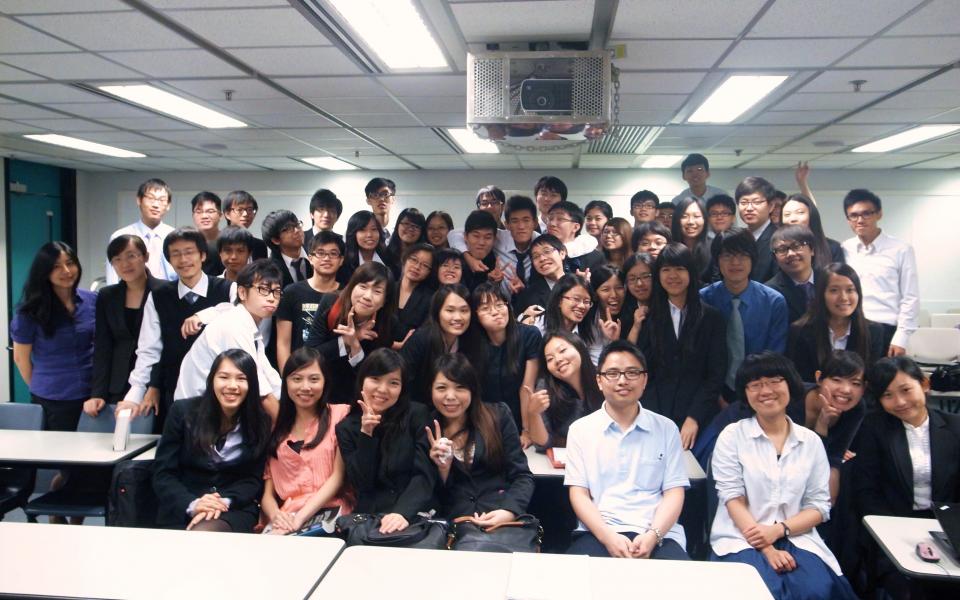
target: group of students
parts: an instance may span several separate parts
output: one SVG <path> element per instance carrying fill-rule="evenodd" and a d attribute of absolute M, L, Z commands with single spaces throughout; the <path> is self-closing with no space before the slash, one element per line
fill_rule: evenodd
<path fill-rule="evenodd" d="M 305 231 L 293 211 L 275 210 L 262 219 L 262 241 L 248 231 L 259 209 L 249 192 L 199 193 L 192 201 L 195 227 L 172 228 L 161 222 L 172 201 L 169 185 L 153 178 L 137 191 L 141 221 L 116 232 L 107 247 L 108 282 L 97 294 L 78 288 L 82 271 L 75 251 L 62 241 L 45 244 L 35 258 L 11 327 L 15 361 L 50 430 L 75 430 L 80 414 L 128 408 L 161 430 L 154 483 L 161 527 L 287 534 L 318 526 L 329 532 L 335 517 L 357 512 L 380 515 L 383 533 L 402 530 L 420 515 L 468 516 L 485 528 L 527 513 L 535 489 L 523 449 L 566 447 L 566 483 L 578 522 L 568 552 L 603 556 L 687 559 L 684 528 L 678 523 L 688 485 L 682 453 L 689 449 L 708 467 L 718 503 L 710 532 L 711 559 L 752 563 L 776 597 L 842 598 L 854 595 L 840 565 L 855 585 L 879 583 L 897 595 L 921 594 L 875 553 L 857 523 L 863 514 L 928 515 L 932 502 L 960 500 L 960 419 L 926 407 L 927 378 L 903 352 L 916 320 L 916 271 L 911 248 L 880 231 L 881 200 L 866 190 L 851 190 L 843 203 L 855 237 L 841 245 L 825 237 L 803 164 L 796 173 L 803 193 L 784 198 L 762 177 L 746 177 L 731 197 L 706 184 L 710 166 L 701 155 L 690 155 L 680 168 L 690 188 L 667 204 L 645 189 L 631 199 L 632 224 L 599 200 L 580 208 L 557 177 L 541 177 L 531 197 L 506 195 L 494 186 L 481 189 L 461 230 L 447 213 L 404 208 L 388 231 L 396 184 L 376 177 L 364 189 L 370 209 L 352 214 L 343 237 L 332 232 L 344 205 L 330 190 L 319 190 L 309 202 L 313 225 Z"/>

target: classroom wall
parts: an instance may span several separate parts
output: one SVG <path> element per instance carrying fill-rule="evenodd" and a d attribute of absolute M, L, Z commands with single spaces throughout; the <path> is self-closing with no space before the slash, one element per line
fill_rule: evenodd
<path fill-rule="evenodd" d="M 6 193 L 7 187 L 5 170 L 3 166 L 3 158 L 0 158 L 0 258 L 0 298 L 0 334 L 5 342 L 9 341 L 9 323 L 10 319 L 7 298 L 8 294 L 7 287 L 7 271 L 6 208 Z M 0 361 L 0 397 L 0 402 L 10 401 L 10 370 L 12 362 L 12 351 L 9 351 L 5 357 Z"/>
<path fill-rule="evenodd" d="M 165 221 L 175 225 L 192 224 L 189 200 L 199 190 L 210 190 L 222 195 L 231 190 L 243 188 L 255 196 L 261 209 L 253 226 L 258 237 L 263 215 L 272 210 L 283 207 L 294 211 L 309 225 L 308 202 L 314 190 L 324 187 L 334 190 L 346 206 L 337 227 L 341 233 L 351 212 L 365 208 L 363 185 L 374 175 L 389 177 L 398 184 L 398 202 L 393 217 L 405 206 L 416 206 L 426 213 L 436 209 L 447 210 L 459 225 L 474 206 L 476 189 L 494 183 L 507 192 L 531 195 L 535 180 L 546 173 L 560 177 L 568 186 L 570 199 L 582 205 L 594 198 L 610 202 L 616 214 L 627 215 L 630 195 L 641 189 L 651 189 L 666 201 L 686 187 L 677 170 L 594 170 L 488 170 L 359 172 L 189 172 L 149 174 L 165 180 L 173 189 L 174 205 Z M 884 200 L 883 230 L 914 245 L 918 258 L 922 307 L 933 313 L 960 306 L 960 242 L 952 210 L 960 205 L 960 171 L 922 170 L 815 170 L 809 179 L 820 207 L 827 236 L 842 241 L 852 236 L 840 208 L 844 193 L 854 187 L 868 187 Z M 138 219 L 134 191 L 148 175 L 144 173 L 115 173 L 78 172 L 78 245 L 84 268 L 84 285 L 103 274 L 105 243 L 112 231 Z M 714 170 L 709 183 L 732 192 L 738 182 L 747 175 L 761 175 L 789 193 L 796 189 L 792 170 Z"/>

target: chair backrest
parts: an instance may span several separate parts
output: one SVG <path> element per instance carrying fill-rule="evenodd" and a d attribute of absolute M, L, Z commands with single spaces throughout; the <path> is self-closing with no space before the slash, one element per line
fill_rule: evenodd
<path fill-rule="evenodd" d="M 43 415 L 42 406 L 35 404 L 31 404 L 11 402 L 4 402 L 0 404 L 0 429 L 34 430 L 38 431 L 42 429 L 43 421 Z"/>
<path fill-rule="evenodd" d="M 82 414 L 76 431 L 87 432 L 111 433 L 115 430 L 116 424 L 116 420 L 114 411 L 112 405 L 107 405 L 98 413 L 97 417 L 92 417 L 86 413 Z M 138 416 L 131 421 L 130 433 L 143 434 L 152 433 L 154 416 L 151 414 L 146 416 Z"/>
<path fill-rule="evenodd" d="M 931 315 L 931 319 L 930 326 L 936 328 L 955 328 L 960 326 L 960 314 L 941 313 Z"/>
<path fill-rule="evenodd" d="M 908 343 L 907 354 L 919 362 L 941 364 L 956 362 L 960 356 L 960 329 L 948 328 L 931 328 L 919 328 L 911 335 Z"/>
<path fill-rule="evenodd" d="M 918 313 L 918 327 L 929 327 L 933 326 L 935 327 L 938 326 L 931 323 L 931 314 L 928 310 L 924 309 L 920 309 Z"/>

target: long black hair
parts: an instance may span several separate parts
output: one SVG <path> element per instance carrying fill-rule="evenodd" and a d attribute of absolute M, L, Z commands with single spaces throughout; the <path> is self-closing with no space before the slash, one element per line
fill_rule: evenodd
<path fill-rule="evenodd" d="M 352 308 L 352 292 L 357 285 L 364 283 L 375 285 L 383 283 L 385 287 L 383 306 L 375 313 L 377 338 L 371 342 L 374 347 L 380 347 L 392 344 L 394 314 L 397 304 L 397 285 L 392 277 L 388 268 L 383 264 L 371 261 L 359 266 L 352 274 L 344 289 L 340 291 L 339 297 L 334 306 L 339 312 L 336 319 L 337 324 L 346 325 L 349 314 Z"/>
<path fill-rule="evenodd" d="M 689 283 L 686 294 L 685 313 L 679 336 L 679 342 L 682 350 L 686 353 L 693 352 L 693 345 L 703 312 L 697 284 L 698 274 L 693 254 L 683 243 L 673 242 L 664 247 L 661 251 L 654 265 L 650 305 L 651 319 L 648 318 L 651 335 L 651 340 L 653 348 L 663 348 L 663 342 L 674 329 L 670 311 L 668 296 L 660 281 L 660 273 L 664 267 L 678 267 L 686 269 L 689 275 Z M 655 353 L 658 358 L 660 353 Z"/>
<path fill-rule="evenodd" d="M 857 346 L 849 349 L 859 354 L 867 365 L 881 357 L 870 356 L 870 332 L 868 322 L 863 311 L 864 298 L 859 276 L 852 267 L 844 263 L 830 263 L 815 276 L 815 291 L 806 313 L 795 322 L 797 327 L 809 326 L 813 328 L 816 351 L 817 364 L 822 367 L 834 349 L 830 340 L 830 315 L 824 297 L 832 275 L 836 275 L 850 279 L 854 286 L 858 295 L 857 305 L 850 319 L 851 335 L 856 337 Z"/>
<path fill-rule="evenodd" d="M 361 364 L 357 373 L 356 382 L 355 397 L 360 398 L 364 380 L 369 377 L 379 377 L 395 371 L 399 370 L 401 385 L 406 382 L 407 374 L 407 364 L 399 353 L 390 348 L 379 348 L 371 353 Z M 393 441 L 399 436 L 406 433 L 406 416 L 410 410 L 410 401 L 405 391 L 402 387 L 397 402 L 381 415 L 381 421 L 374 432 L 375 437 L 381 437 L 381 442 L 379 446 L 381 456 L 387 456 L 393 447 Z"/>
<path fill-rule="evenodd" d="M 195 412 L 190 421 L 193 428 L 193 448 L 198 454 L 212 456 L 216 442 L 222 437 L 221 425 L 223 413 L 213 388 L 215 376 L 222 363 L 228 360 L 246 376 L 248 389 L 239 411 L 239 422 L 243 445 L 254 449 L 254 454 L 259 456 L 265 451 L 270 439 L 271 420 L 262 406 L 256 362 L 246 351 L 232 347 L 220 353 L 214 360 L 206 380 L 206 386 Z"/>
<path fill-rule="evenodd" d="M 467 357 L 458 353 L 441 355 L 433 362 L 430 380 L 431 399 L 433 386 L 438 374 L 442 374 L 453 383 L 465 386 L 471 393 L 471 401 L 466 413 L 467 441 L 465 447 L 469 447 L 478 434 L 483 440 L 485 452 L 484 458 L 487 465 L 495 472 L 499 471 L 504 467 L 505 461 L 503 442 L 500 433 L 497 412 L 482 401 L 480 382 L 477 372 Z M 439 420 L 442 426 L 445 420 L 441 414 Z"/>
<path fill-rule="evenodd" d="M 789 201 L 794 201 L 804 205 L 807 209 L 809 217 L 808 220 L 808 229 L 812 232 L 815 239 L 815 247 L 812 248 L 814 252 L 814 268 L 823 268 L 832 261 L 830 248 L 822 224 L 821 216 L 817 207 L 808 197 L 802 194 L 794 194 L 787 197 L 783 204 L 786 205 Z"/>
<path fill-rule="evenodd" d="M 429 365 L 438 356 L 448 353 L 439 320 L 439 316 L 443 306 L 448 297 L 452 295 L 460 296 L 469 306 L 471 299 L 469 290 L 463 284 L 445 284 L 440 286 L 434 294 L 430 306 L 428 316 L 421 327 L 425 329 L 430 353 L 429 357 L 424 357 Z M 470 322 L 466 330 L 458 339 L 458 352 L 465 354 L 474 360 L 479 360 L 477 325 L 471 314 Z"/>
<path fill-rule="evenodd" d="M 703 225 L 700 233 L 694 240 L 693 248 L 691 248 L 696 266 L 696 270 L 690 273 L 696 276 L 696 283 L 690 282 L 699 289 L 699 279 L 706 279 L 704 273 L 707 269 L 711 259 L 710 246 L 707 236 L 709 225 L 707 218 L 707 211 L 703 203 L 698 198 L 688 197 L 680 201 L 676 207 L 673 216 L 671 231 L 673 241 L 686 245 L 684 241 L 682 219 L 691 205 L 696 205 L 700 209 L 703 219 Z"/>
<path fill-rule="evenodd" d="M 384 259 L 401 268 L 396 271 L 402 270 L 402 263 L 401 259 L 405 252 L 406 247 L 416 244 L 422 243 L 427 241 L 426 232 L 426 220 L 421 211 L 414 207 L 410 207 L 402 210 L 398 215 L 394 229 L 394 233 L 387 244 Z M 398 230 L 401 224 L 404 220 L 408 221 L 420 227 L 420 233 L 418 239 L 414 242 L 405 246 L 399 235 Z"/>
<path fill-rule="evenodd" d="M 297 408 L 289 394 L 287 380 L 296 372 L 315 363 L 320 368 L 324 382 L 324 386 L 319 399 L 314 408 L 318 421 L 318 427 L 317 432 L 313 439 L 303 444 L 302 449 L 311 449 L 320 444 L 329 427 L 330 421 L 329 398 L 331 386 L 327 385 L 329 378 L 329 371 L 325 360 L 318 350 L 304 346 L 294 351 L 285 363 L 282 375 L 282 384 L 278 416 L 270 441 L 269 450 L 271 456 L 276 457 L 278 448 L 292 431 L 296 418 Z"/>
<path fill-rule="evenodd" d="M 357 232 L 364 228 L 372 221 L 376 223 L 379 234 L 379 242 L 375 251 L 382 259 L 386 253 L 386 250 L 383 230 L 373 213 L 366 210 L 362 210 L 352 214 L 348 221 L 345 237 L 345 258 L 343 266 L 351 270 L 355 269 L 359 264 L 360 251 L 356 239 Z"/>
<path fill-rule="evenodd" d="M 50 275 L 54 270 L 61 254 L 66 254 L 69 260 L 78 267 L 78 275 L 70 294 L 75 295 L 83 271 L 77 255 L 71 246 L 61 241 L 53 241 L 45 244 L 39 248 L 31 264 L 22 292 L 21 299 L 17 311 L 35 321 L 47 337 L 52 336 L 58 324 L 73 319 L 66 307 L 56 294 L 50 281 Z"/>
<path fill-rule="evenodd" d="M 583 287 L 588 293 L 592 303 L 584 318 L 578 326 L 578 334 L 588 347 L 594 340 L 594 325 L 596 318 L 597 307 L 599 303 L 596 294 L 589 282 L 583 277 L 576 274 L 568 273 L 559 279 L 551 291 L 544 314 L 544 333 L 560 330 L 564 330 L 563 318 L 560 307 L 563 297 L 572 289 L 576 287 Z"/>
<path fill-rule="evenodd" d="M 585 414 L 592 412 L 602 406 L 603 396 L 596 384 L 597 373 L 590 356 L 588 348 L 580 338 L 570 332 L 557 330 L 546 333 L 540 355 L 540 370 L 551 402 L 545 414 L 550 423 L 550 429 L 557 437 L 566 438 L 568 428 L 571 423 L 571 416 L 575 411 L 578 400 L 582 400 L 586 408 Z M 555 377 L 547 367 L 545 353 L 546 343 L 555 338 L 559 338 L 571 345 L 579 354 L 581 363 L 578 375 L 584 398 L 579 398 L 574 388 L 565 382 Z"/>
<path fill-rule="evenodd" d="M 470 302 L 473 314 L 472 319 L 476 320 L 478 335 L 485 343 L 480 346 L 485 350 L 491 345 L 488 334 L 483 326 L 479 324 L 478 311 L 482 305 L 499 301 L 506 305 L 508 313 L 505 334 L 505 339 L 502 346 L 504 350 L 505 372 L 508 376 L 515 376 L 523 372 L 520 363 L 522 341 L 520 335 L 520 329 L 509 297 L 499 284 L 491 282 L 483 282 L 473 290 Z M 485 351 L 483 355 L 484 363 L 489 359 Z M 485 366 L 481 371 L 485 373 Z"/>

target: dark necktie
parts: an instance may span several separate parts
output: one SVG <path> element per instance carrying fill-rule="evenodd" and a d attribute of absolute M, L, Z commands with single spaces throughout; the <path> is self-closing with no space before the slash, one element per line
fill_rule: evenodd
<path fill-rule="evenodd" d="M 183 298 L 188 304 L 193 305 L 198 300 L 200 296 L 196 293 L 192 291 L 188 291 L 183 297 Z"/>
<path fill-rule="evenodd" d="M 521 283 L 526 284 L 527 280 L 525 262 L 530 252 L 522 252 L 515 249 L 511 252 L 516 255 L 517 263 L 515 272 L 517 277 Z"/>
<path fill-rule="evenodd" d="M 800 285 L 805 295 L 807 306 L 811 302 L 814 296 L 815 288 L 814 284 L 808 281 Z"/>
<path fill-rule="evenodd" d="M 306 279 L 306 275 L 304 265 L 305 265 L 305 261 L 303 257 L 296 259 L 292 261 L 292 265 L 295 271 L 295 277 L 296 281 L 302 281 Z"/>

